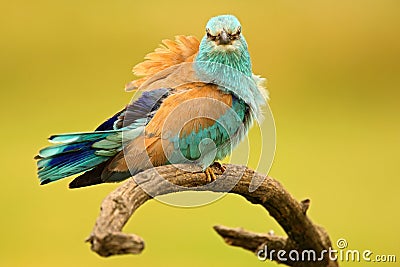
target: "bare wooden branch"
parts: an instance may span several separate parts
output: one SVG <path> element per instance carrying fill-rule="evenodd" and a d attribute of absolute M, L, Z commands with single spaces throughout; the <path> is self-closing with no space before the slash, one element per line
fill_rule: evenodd
<path fill-rule="evenodd" d="M 214 226 L 215 231 L 230 245 L 238 246 L 260 255 L 266 246 L 270 250 L 290 252 L 295 250 L 299 253 L 311 250 L 315 252 L 317 256 L 323 255 L 322 259 L 315 261 L 288 260 L 282 261 L 276 254 L 265 257 L 290 266 L 338 266 L 338 262 L 330 260 L 328 253 L 321 253 L 331 247 L 329 236 L 323 228 L 313 224 L 306 214 L 310 201 L 306 200 L 300 203 L 293 198 L 281 185 L 277 180 L 258 173 L 243 166 L 226 164 L 226 170 L 222 175 L 220 168 L 212 166 L 217 178 L 213 183 L 207 182 L 206 176 L 198 167 L 185 165 L 156 167 L 143 172 L 130 179 L 108 195 L 103 201 L 100 214 L 93 230 L 87 241 L 91 243 L 91 249 L 102 256 L 108 256 L 122 254 L 139 254 L 144 248 L 144 241 L 138 235 L 122 233 L 122 229 L 129 219 L 138 208 L 153 196 L 157 196 L 180 191 L 202 191 L 227 192 L 241 195 L 254 204 L 262 205 L 287 233 L 288 237 L 281 237 L 269 234 L 252 233 L 241 229 L 230 228 L 223 226 Z M 175 185 L 180 186 L 178 191 Z M 253 186 L 259 184 L 258 188 Z"/>

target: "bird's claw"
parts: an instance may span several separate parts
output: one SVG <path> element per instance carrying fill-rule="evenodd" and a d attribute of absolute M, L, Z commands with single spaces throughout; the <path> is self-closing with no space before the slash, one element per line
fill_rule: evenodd
<path fill-rule="evenodd" d="M 204 172 L 205 173 L 207 182 L 211 182 L 216 180 L 216 176 L 214 172 L 211 167 L 207 167 Z"/>
<path fill-rule="evenodd" d="M 212 182 L 216 180 L 217 178 L 213 169 L 211 168 L 213 167 L 207 167 L 204 172 L 206 176 L 207 182 Z M 222 164 L 218 162 L 214 162 L 213 166 L 217 167 L 221 172 L 222 173 L 224 173 L 226 171 L 226 167 L 222 165 Z"/>
<path fill-rule="evenodd" d="M 223 174 L 226 170 L 226 167 L 221 164 L 221 163 L 216 161 L 216 162 L 213 163 L 213 165 L 217 166 L 221 171 Z"/>

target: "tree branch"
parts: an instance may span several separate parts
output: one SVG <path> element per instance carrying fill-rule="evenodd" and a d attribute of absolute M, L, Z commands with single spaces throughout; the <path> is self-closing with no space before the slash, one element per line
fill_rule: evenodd
<path fill-rule="evenodd" d="M 268 259 L 273 260 L 291 266 L 338 266 L 338 262 L 330 260 L 328 253 L 321 253 L 331 248 L 330 238 L 323 228 L 313 224 L 306 214 L 310 203 L 308 199 L 299 203 L 286 191 L 278 181 L 242 166 L 227 164 L 225 172 L 221 175 L 221 169 L 215 166 L 212 167 L 218 178 L 212 183 L 208 183 L 205 175 L 198 167 L 185 165 L 171 165 L 153 168 L 136 175 L 134 179 L 130 179 L 108 195 L 102 202 L 101 211 L 93 230 L 87 241 L 91 243 L 91 249 L 102 256 L 108 256 L 120 254 L 139 254 L 144 248 L 144 240 L 137 235 L 122 233 L 122 229 L 129 219 L 137 209 L 153 196 L 157 196 L 180 191 L 202 191 L 227 192 L 241 195 L 254 204 L 262 205 L 287 233 L 288 237 L 281 237 L 270 234 L 262 234 L 249 232 L 242 229 L 236 229 L 223 226 L 214 226 L 215 231 L 230 245 L 242 247 L 255 253 L 259 256 L 263 256 L 263 252 L 267 247 L 269 252 L 282 250 L 288 260 L 283 260 L 277 253 L 264 255 Z M 317 257 L 323 255 L 322 259 L 315 261 L 309 261 L 307 257 L 296 260 L 289 256 L 290 251 L 295 251 L 299 255 L 310 250 L 314 251 Z M 180 186 L 178 191 L 175 185 Z M 136 185 L 139 180 L 140 186 Z M 256 189 L 255 184 L 259 185 Z"/>

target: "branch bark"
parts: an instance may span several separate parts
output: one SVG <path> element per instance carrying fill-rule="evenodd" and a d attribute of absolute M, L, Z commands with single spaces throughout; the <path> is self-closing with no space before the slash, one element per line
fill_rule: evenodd
<path fill-rule="evenodd" d="M 102 202 L 101 211 L 93 230 L 87 241 L 91 243 L 91 249 L 103 257 L 121 254 L 139 254 L 144 248 L 144 242 L 142 238 L 134 234 L 123 233 L 122 229 L 129 219 L 137 209 L 152 197 L 180 191 L 199 191 L 228 192 L 243 196 L 252 203 L 262 205 L 269 213 L 282 227 L 288 236 L 282 237 L 271 234 L 252 233 L 242 229 L 229 228 L 224 226 L 214 226 L 215 231 L 224 239 L 227 244 L 244 248 L 253 252 L 257 255 L 290 266 L 327 266 L 331 267 L 338 266 L 337 262 L 330 259 L 328 253 L 323 253 L 331 248 L 331 242 L 327 233 L 323 228 L 312 223 L 306 214 L 309 204 L 309 200 L 298 202 L 287 192 L 277 180 L 254 171 L 243 166 L 226 164 L 226 171 L 222 174 L 220 168 L 212 166 L 217 178 L 213 183 L 207 182 L 206 176 L 198 167 L 185 165 L 171 165 L 153 168 L 136 175 L 134 179 L 130 179 L 108 195 Z M 275 253 L 262 254 L 266 247 L 269 252 L 282 250 L 284 260 Z M 314 252 L 318 260 L 308 260 L 310 250 Z M 308 256 L 302 259 L 302 253 Z M 299 256 L 298 260 L 289 260 Z M 254 184 L 260 185 L 255 189 Z M 178 191 L 175 185 L 180 186 Z M 292 257 L 288 256 L 292 251 Z"/>

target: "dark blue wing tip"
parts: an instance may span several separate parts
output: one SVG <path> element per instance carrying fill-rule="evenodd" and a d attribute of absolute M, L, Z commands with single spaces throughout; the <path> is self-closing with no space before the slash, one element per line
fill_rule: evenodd
<path fill-rule="evenodd" d="M 52 135 L 48 137 L 48 140 L 51 141 L 58 135 Z"/>
<path fill-rule="evenodd" d="M 113 130 L 114 128 L 114 123 L 118 120 L 121 115 L 125 110 L 124 108 L 123 110 L 117 113 L 110 118 L 108 119 L 96 128 L 95 131 L 100 131 Z"/>
<path fill-rule="evenodd" d="M 49 183 L 52 182 L 50 179 L 45 179 L 40 181 L 40 185 L 44 185 Z"/>

